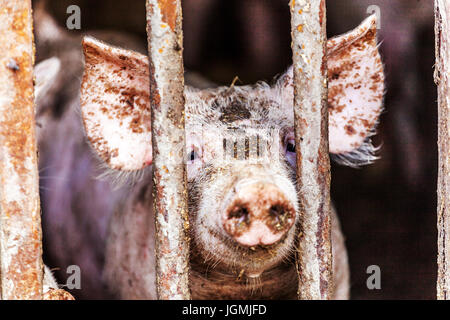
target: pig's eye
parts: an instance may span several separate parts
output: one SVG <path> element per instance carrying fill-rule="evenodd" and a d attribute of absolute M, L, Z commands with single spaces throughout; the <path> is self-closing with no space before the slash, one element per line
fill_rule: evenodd
<path fill-rule="evenodd" d="M 196 151 L 194 150 L 192 150 L 189 155 L 189 161 L 193 161 L 197 159 L 198 157 L 198 155 Z"/>
<path fill-rule="evenodd" d="M 286 151 L 289 152 L 294 153 L 296 152 L 295 147 L 295 140 L 289 140 L 287 143 L 286 147 Z"/>
<path fill-rule="evenodd" d="M 186 148 L 186 164 L 188 180 L 194 178 L 201 171 L 203 164 L 203 146 L 200 141 L 196 136 L 192 135 L 187 135 L 188 142 Z"/>
<path fill-rule="evenodd" d="M 195 145 L 192 145 L 191 148 L 188 149 L 187 157 L 188 163 L 192 164 L 196 162 L 198 159 L 202 157 L 201 151 L 202 150 Z"/>
<path fill-rule="evenodd" d="M 293 132 L 291 132 L 284 137 L 284 147 L 285 155 L 286 159 L 291 166 L 295 168 L 296 160 L 296 152 L 295 141 L 295 137 Z"/>

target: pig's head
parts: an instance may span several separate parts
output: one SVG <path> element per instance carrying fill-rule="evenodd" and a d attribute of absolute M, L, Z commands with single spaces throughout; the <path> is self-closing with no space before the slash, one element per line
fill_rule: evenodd
<path fill-rule="evenodd" d="M 295 241 L 295 226 L 299 218 L 299 208 L 295 178 L 295 150 L 293 108 L 293 77 L 291 68 L 272 85 L 261 83 L 251 86 L 234 86 L 203 90 L 185 87 L 187 157 L 190 215 L 193 237 L 193 246 L 203 259 L 219 267 L 239 271 L 244 270 L 248 276 L 255 276 L 279 263 L 292 252 Z M 150 165 L 152 161 L 148 63 L 147 58 L 137 53 L 109 46 L 92 38 L 85 38 L 83 43 L 86 63 L 81 92 L 82 114 L 88 138 L 102 160 L 113 169 L 128 172 L 140 170 Z M 352 165 L 366 164 L 375 158 L 370 139 L 382 108 L 384 85 L 383 69 L 376 43 L 376 20 L 371 16 L 353 31 L 328 41 L 329 96 L 329 140 L 330 152 L 336 155 L 341 162 Z"/>

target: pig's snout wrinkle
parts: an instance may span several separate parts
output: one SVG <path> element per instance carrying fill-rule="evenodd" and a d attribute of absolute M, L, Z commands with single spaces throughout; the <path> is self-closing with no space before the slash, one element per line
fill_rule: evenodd
<path fill-rule="evenodd" d="M 255 183 L 241 188 L 233 198 L 223 214 L 223 225 L 225 230 L 238 244 L 249 247 L 261 245 L 265 246 L 274 244 L 280 240 L 290 230 L 294 223 L 295 219 L 295 208 L 280 190 L 277 186 L 269 183 Z"/>

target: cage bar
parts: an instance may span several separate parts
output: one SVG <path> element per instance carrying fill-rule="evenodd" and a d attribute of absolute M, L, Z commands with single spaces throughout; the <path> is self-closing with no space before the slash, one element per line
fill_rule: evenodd
<path fill-rule="evenodd" d="M 327 72 L 326 61 L 326 11 L 325 0 L 290 0 L 294 82 L 294 106 L 295 132 L 298 185 L 301 205 L 301 224 L 298 237 L 297 260 L 297 269 L 299 278 L 298 295 L 299 299 L 329 299 L 332 292 L 332 269 L 330 201 L 330 166 L 328 148 Z"/>
<path fill-rule="evenodd" d="M 438 192 L 437 207 L 438 249 L 438 264 L 437 299 L 450 299 L 450 244 L 449 240 L 450 234 L 450 130 L 450 114 L 449 110 L 450 88 L 450 80 L 449 78 L 450 66 L 450 3 L 445 0 L 435 0 L 435 21 L 436 61 L 434 79 L 438 87 L 438 177 L 437 194 Z"/>
<path fill-rule="evenodd" d="M 189 284 L 189 224 L 187 206 L 187 185 L 185 167 L 185 152 L 184 94 L 182 21 L 181 0 L 146 0 L 148 48 L 150 67 L 150 94 L 152 110 L 152 127 L 154 204 L 156 219 L 156 280 L 158 299 L 190 299 Z"/>
<path fill-rule="evenodd" d="M 34 54 L 32 26 L 31 0 L 0 0 L 0 41 L 1 45 L 0 56 L 0 226 L 1 294 L 3 299 L 41 299 L 43 275 L 40 208 L 38 180 L 37 155 L 35 133 L 34 98 L 33 77 Z"/>

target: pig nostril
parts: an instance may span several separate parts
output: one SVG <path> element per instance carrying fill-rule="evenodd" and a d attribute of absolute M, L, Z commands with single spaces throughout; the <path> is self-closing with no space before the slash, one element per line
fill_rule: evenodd
<path fill-rule="evenodd" d="M 229 209 L 224 217 L 225 218 L 224 223 L 224 228 L 226 232 L 234 238 L 242 235 L 247 230 L 250 225 L 250 213 L 248 208 L 241 203 L 239 204 L 235 204 Z"/>
<path fill-rule="evenodd" d="M 240 218 L 238 219 L 245 218 L 245 219 L 248 217 L 249 213 L 247 209 L 248 208 L 243 207 L 239 207 L 230 212 L 229 217 L 230 218 Z"/>
<path fill-rule="evenodd" d="M 270 207 L 269 212 L 269 214 L 272 220 L 272 225 L 277 231 L 281 231 L 285 226 L 289 220 L 289 216 L 288 212 L 290 212 L 283 206 L 278 204 Z"/>
<path fill-rule="evenodd" d="M 246 207 L 238 206 L 233 209 L 228 215 L 229 219 L 233 219 L 235 222 L 237 227 L 243 226 L 247 224 L 249 224 L 249 212 L 247 208 Z"/>
<path fill-rule="evenodd" d="M 280 205 L 272 205 L 269 211 L 271 215 L 271 216 L 276 217 L 283 215 L 285 212 L 284 208 Z"/>

